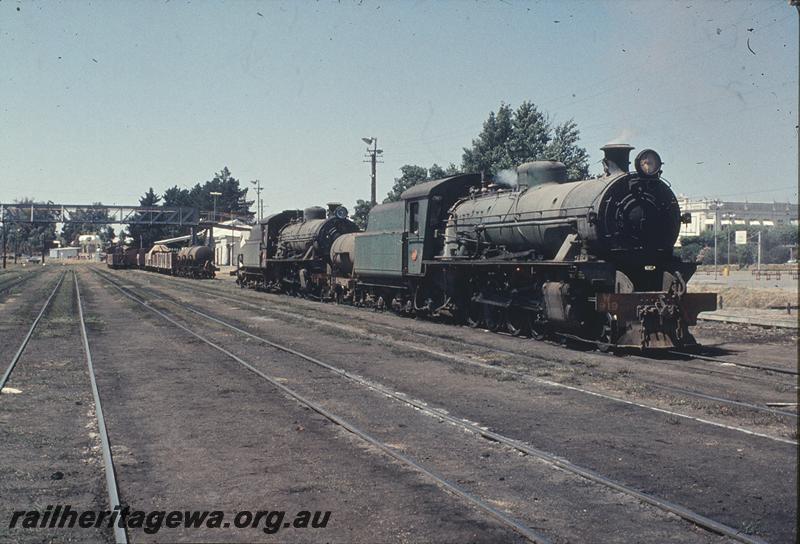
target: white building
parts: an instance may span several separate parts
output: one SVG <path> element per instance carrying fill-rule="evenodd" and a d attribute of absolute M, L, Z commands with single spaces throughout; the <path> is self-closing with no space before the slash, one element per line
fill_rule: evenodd
<path fill-rule="evenodd" d="M 49 259 L 77 259 L 79 255 L 81 248 L 79 247 L 58 247 L 49 249 Z"/>
<path fill-rule="evenodd" d="M 764 227 L 772 227 L 789 225 L 798 226 L 798 204 L 775 202 L 768 203 L 760 202 L 746 202 L 725 201 L 710 199 L 698 199 L 694 200 L 679 195 L 678 200 L 682 213 L 691 213 L 691 223 L 681 225 L 680 236 L 698 236 L 705 231 L 713 231 L 715 222 L 718 221 L 717 228 L 722 229 L 733 228 L 743 231 L 747 226 Z"/>
<path fill-rule="evenodd" d="M 252 226 L 242 221 L 235 219 L 221 222 L 213 230 L 213 235 L 215 246 L 215 264 L 218 266 L 232 266 L 236 265 L 236 255 L 242 242 L 242 238 L 248 236 Z"/>
<path fill-rule="evenodd" d="M 78 243 L 80 247 L 80 253 L 79 257 L 83 259 L 96 261 L 99 260 L 99 255 L 102 249 L 102 241 L 99 235 L 95 234 L 83 234 L 78 237 Z"/>

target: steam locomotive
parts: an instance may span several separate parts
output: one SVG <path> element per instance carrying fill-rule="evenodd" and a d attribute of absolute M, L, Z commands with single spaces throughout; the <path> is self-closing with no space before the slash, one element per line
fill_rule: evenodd
<path fill-rule="evenodd" d="M 342 235 L 359 232 L 358 226 L 348 218 L 348 210 L 337 203 L 330 203 L 327 210 L 317 206 L 299 210 L 288 210 L 269 216 L 253 228 L 238 257 L 237 282 L 243 286 L 248 285 L 274 291 L 300 295 L 322 300 L 330 296 L 330 270 L 333 264 L 330 258 L 332 246 Z"/>
<path fill-rule="evenodd" d="M 367 231 L 361 232 L 334 206 L 328 209 L 290 210 L 269 217 L 254 229 L 240 257 L 238 283 L 376 308 L 390 308 L 402 314 L 432 316 L 445 315 L 468 325 L 543 338 L 556 333 L 596 342 L 599 347 L 673 348 L 695 344 L 689 329 L 700 311 L 716 309 L 716 295 L 707 293 L 686 293 L 686 285 L 697 265 L 682 262 L 672 252 L 682 222 L 690 219 L 681 215 L 675 196 L 662 176 L 662 162 L 655 150 L 640 151 L 630 172 L 630 145 L 604 145 L 603 176 L 568 182 L 565 164 L 553 161 L 535 161 L 517 167 L 517 187 L 487 182 L 475 174 L 458 175 L 417 185 L 402 193 L 400 201 L 375 206 L 370 213 Z"/>

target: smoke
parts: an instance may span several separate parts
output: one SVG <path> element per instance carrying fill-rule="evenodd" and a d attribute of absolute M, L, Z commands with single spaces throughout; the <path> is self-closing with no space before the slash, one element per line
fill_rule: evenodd
<path fill-rule="evenodd" d="M 629 143 L 635 140 L 636 132 L 633 128 L 625 127 L 613 138 L 606 143 L 612 144 L 619 143 Z"/>
<path fill-rule="evenodd" d="M 495 183 L 506 185 L 512 188 L 517 187 L 517 173 L 515 169 L 506 169 L 498 172 L 495 176 Z"/>

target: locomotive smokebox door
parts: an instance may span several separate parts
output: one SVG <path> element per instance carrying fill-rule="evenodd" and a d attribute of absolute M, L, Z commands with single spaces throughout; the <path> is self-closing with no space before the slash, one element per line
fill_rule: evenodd
<path fill-rule="evenodd" d="M 407 237 L 405 242 L 406 246 L 405 251 L 407 267 L 407 273 L 411 275 L 418 275 L 422 274 L 422 266 L 425 242 L 425 235 L 427 227 L 427 212 L 429 203 L 427 199 L 413 200 L 406 201 L 406 227 Z"/>

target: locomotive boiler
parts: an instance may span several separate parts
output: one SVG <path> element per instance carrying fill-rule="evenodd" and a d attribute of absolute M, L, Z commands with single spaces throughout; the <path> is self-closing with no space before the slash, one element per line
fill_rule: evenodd
<path fill-rule="evenodd" d="M 544 338 L 555 333 L 597 342 L 600 347 L 633 346 L 640 348 L 680 347 L 695 343 L 687 327 L 695 323 L 697 312 L 716 308 L 714 294 L 686 294 L 686 284 L 696 267 L 672 255 L 682 218 L 675 196 L 661 175 L 661 159 L 655 151 L 645 150 L 636 156 L 634 171 L 629 171 L 631 146 L 619 145 L 604 146 L 604 174 L 595 178 L 568 182 L 565 165 L 554 161 L 536 161 L 517 168 L 517 187 L 483 182 L 478 175 L 461 175 L 420 184 L 402 193 L 400 202 L 376 206 L 371 212 L 367 232 L 338 240 L 339 251 L 330 256 L 334 263 L 341 262 L 341 278 L 333 278 L 339 297 L 361 304 L 389 305 L 401 311 L 418 314 L 448 314 L 470 325 Z"/>
<path fill-rule="evenodd" d="M 236 281 L 242 286 L 247 285 L 278 292 L 284 292 L 322 299 L 328 291 L 332 262 L 330 258 L 331 248 L 340 236 L 360 230 L 349 218 L 347 209 L 336 203 L 330 203 L 327 210 L 317 206 L 299 210 L 287 210 L 270 216 L 263 220 L 258 232 L 254 229 L 239 258 L 239 268 Z M 253 239 L 255 234 L 260 234 L 257 267 L 254 261 L 255 244 Z"/>

